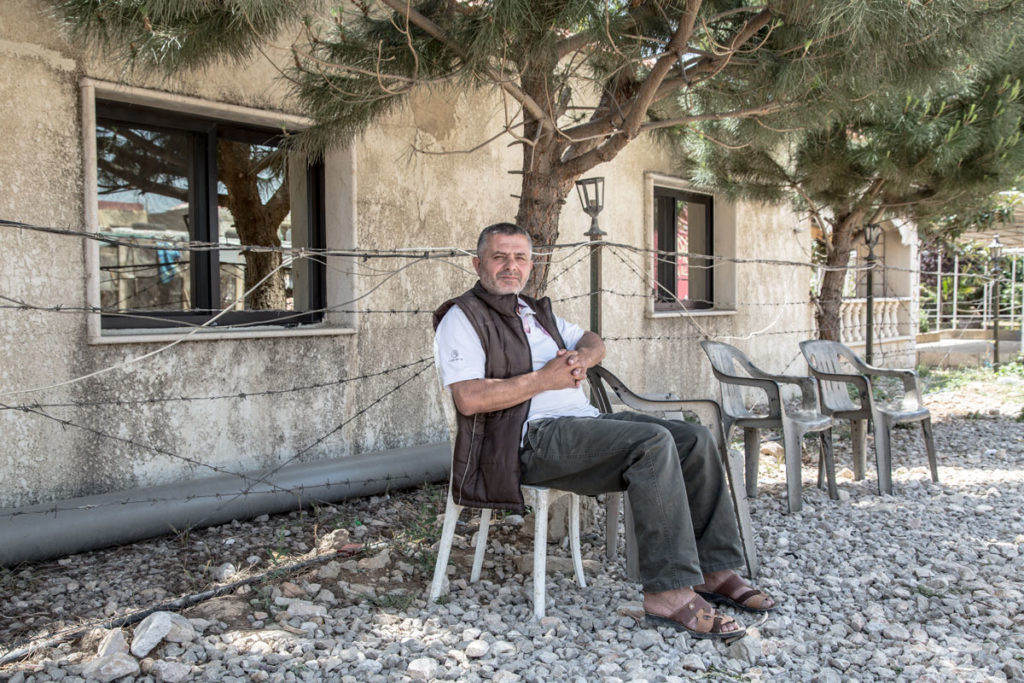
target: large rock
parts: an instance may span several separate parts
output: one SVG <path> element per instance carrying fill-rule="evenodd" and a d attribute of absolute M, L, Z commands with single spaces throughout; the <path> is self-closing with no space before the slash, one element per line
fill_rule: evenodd
<path fill-rule="evenodd" d="M 359 569 L 366 570 L 379 570 L 387 568 L 391 561 L 389 550 L 385 549 L 380 553 L 372 557 L 360 559 L 358 562 Z"/>
<path fill-rule="evenodd" d="M 327 616 L 328 611 L 326 606 L 308 601 L 295 599 L 289 604 L 287 610 L 287 614 L 291 617 L 323 617 Z"/>
<path fill-rule="evenodd" d="M 175 613 L 167 612 L 155 612 L 144 619 L 134 630 L 131 647 L 131 653 L 137 657 L 144 657 L 163 640 L 170 642 L 181 643 L 191 642 L 196 636 L 196 631 L 190 622 L 184 617 Z"/>
<path fill-rule="evenodd" d="M 109 655 L 95 658 L 82 667 L 82 678 L 95 680 L 104 683 L 128 676 L 134 676 L 140 674 L 140 666 L 136 659 L 127 653 L 117 652 Z"/>
<path fill-rule="evenodd" d="M 422 657 L 413 660 L 408 666 L 407 673 L 412 680 L 421 680 L 428 681 L 436 677 L 440 668 L 440 664 L 434 659 L 427 657 Z"/>
<path fill-rule="evenodd" d="M 342 551 L 350 542 L 351 533 L 346 529 L 337 529 L 325 535 L 318 543 L 318 551 L 323 554 Z"/>
<path fill-rule="evenodd" d="M 174 662 L 163 660 L 158 660 L 153 663 L 151 670 L 152 675 L 159 681 L 163 681 L 167 683 L 178 683 L 187 679 L 192 671 L 189 665 L 178 662 Z"/>
<path fill-rule="evenodd" d="M 97 647 L 97 656 L 102 657 L 117 654 L 129 654 L 129 648 L 123 633 L 120 629 L 110 629 L 102 637 Z"/>

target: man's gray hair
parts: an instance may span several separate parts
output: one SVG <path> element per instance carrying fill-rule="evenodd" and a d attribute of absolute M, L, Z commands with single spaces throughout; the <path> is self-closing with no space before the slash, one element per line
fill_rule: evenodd
<path fill-rule="evenodd" d="M 501 222 L 485 227 L 480 234 L 477 243 L 477 256 L 482 256 L 482 251 L 490 237 L 495 234 L 510 235 L 521 235 L 526 237 L 532 254 L 532 239 L 529 233 L 523 228 L 513 223 Z"/>

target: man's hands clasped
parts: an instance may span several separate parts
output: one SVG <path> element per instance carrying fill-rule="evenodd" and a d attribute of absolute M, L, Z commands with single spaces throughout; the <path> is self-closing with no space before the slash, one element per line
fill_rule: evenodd
<path fill-rule="evenodd" d="M 555 357 L 546 363 L 538 372 L 543 377 L 548 388 L 553 390 L 579 387 L 585 377 L 588 366 L 583 356 L 577 351 L 560 349 Z"/>

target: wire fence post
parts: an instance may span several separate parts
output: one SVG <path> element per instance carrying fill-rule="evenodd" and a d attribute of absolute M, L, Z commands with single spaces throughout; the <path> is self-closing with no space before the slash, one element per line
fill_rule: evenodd
<path fill-rule="evenodd" d="M 959 269 L 959 255 L 954 253 L 953 286 L 953 300 L 951 325 L 953 330 L 956 330 L 958 325 L 958 301 Z"/>

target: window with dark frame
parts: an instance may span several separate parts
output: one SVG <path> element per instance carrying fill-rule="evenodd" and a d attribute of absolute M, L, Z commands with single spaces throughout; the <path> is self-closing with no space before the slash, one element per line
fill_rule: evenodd
<path fill-rule="evenodd" d="M 206 323 L 218 315 L 214 325 L 299 325 L 322 321 L 325 300 L 325 270 L 322 258 L 291 258 L 299 248 L 321 249 L 326 243 L 323 164 L 308 164 L 299 155 L 281 150 L 282 132 L 120 103 L 96 101 L 98 231 L 108 241 L 100 242 L 100 300 L 103 329 L 188 326 Z"/>
<path fill-rule="evenodd" d="M 674 189 L 654 187 L 654 211 L 655 285 L 654 298 L 656 311 L 687 309 L 707 309 L 713 307 L 713 197 Z"/>

